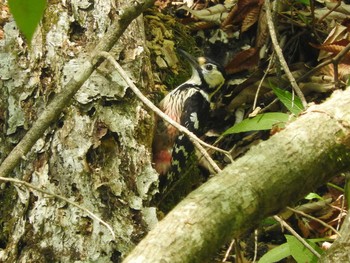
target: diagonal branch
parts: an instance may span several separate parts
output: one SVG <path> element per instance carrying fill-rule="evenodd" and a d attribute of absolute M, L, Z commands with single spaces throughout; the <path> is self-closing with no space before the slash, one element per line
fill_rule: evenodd
<path fill-rule="evenodd" d="M 43 190 L 36 186 L 25 181 L 13 178 L 9 178 L 3 177 L 0 176 L 0 181 L 2 181 L 24 186 L 28 188 L 28 189 L 32 189 L 43 194 L 66 202 L 80 209 L 88 214 L 91 218 L 96 220 L 102 224 L 111 232 L 113 239 L 115 239 L 115 234 L 111 226 L 96 215 L 92 212 L 86 208 L 72 201 L 67 198 L 60 195 Z"/>
<path fill-rule="evenodd" d="M 288 225 L 286 221 L 285 221 L 281 218 L 275 214 L 274 219 L 277 221 L 285 228 L 300 242 L 311 252 L 318 258 L 320 258 L 321 257 L 319 253 L 306 242 L 292 227 Z"/>
<path fill-rule="evenodd" d="M 299 210 L 289 207 L 286 208 L 291 211 L 304 217 L 306 217 L 312 220 L 316 221 L 327 228 L 331 229 L 334 233 L 340 237 L 341 235 L 334 227 L 321 220 L 318 218 L 312 216 Z"/>
<path fill-rule="evenodd" d="M 168 116 L 152 103 L 149 99 L 145 97 L 128 76 L 127 74 L 115 59 L 107 52 L 101 52 L 99 55 L 107 59 L 116 69 L 120 75 L 139 99 L 148 107 L 159 116 L 166 121 L 178 129 L 182 133 L 186 134 L 194 144 L 199 150 L 203 156 L 207 159 L 209 163 L 216 172 L 220 172 L 221 170 L 203 147 L 204 146 L 215 150 L 225 154 L 229 156 L 229 153 L 219 148 L 213 146 L 204 142 L 186 128 L 175 121 Z"/>
<path fill-rule="evenodd" d="M 264 4 L 265 5 L 267 22 L 270 34 L 274 49 L 279 60 L 293 89 L 301 100 L 302 103 L 305 109 L 307 107 L 307 103 L 305 98 L 290 70 L 284 57 L 283 54 L 281 47 L 279 46 L 273 22 L 270 5 L 270 1 L 266 0 Z"/>
<path fill-rule="evenodd" d="M 334 82 L 337 83 L 338 81 L 338 66 L 341 61 L 347 54 L 350 50 L 350 44 L 349 42 L 342 50 L 342 51 L 332 58 L 326 60 L 314 67 L 310 70 L 300 77 L 299 76 L 298 81 L 301 81 L 305 79 L 317 71 L 321 68 L 327 65 L 332 63 L 334 66 Z"/>
<path fill-rule="evenodd" d="M 147 8 L 154 4 L 154 0 L 145 0 L 143 1 L 137 1 L 136 4 L 128 8 L 122 12 L 120 18 L 115 21 L 110 27 L 108 31 L 101 40 L 86 61 L 66 85 L 60 94 L 58 94 L 37 119 L 31 128 L 5 159 L 0 166 L 0 176 L 7 177 L 19 163 L 21 159 L 27 154 L 36 142 L 44 133 L 49 126 L 57 120 L 63 109 L 71 104 L 71 100 L 75 94 L 98 66 L 102 63 L 103 59 L 95 60 L 95 55 L 102 51 L 109 51 L 119 39 L 131 22 L 137 17 Z"/>

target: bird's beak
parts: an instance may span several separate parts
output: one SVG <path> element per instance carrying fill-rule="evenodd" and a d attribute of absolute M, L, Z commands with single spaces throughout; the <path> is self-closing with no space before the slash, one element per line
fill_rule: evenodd
<path fill-rule="evenodd" d="M 178 52 L 182 55 L 188 60 L 190 64 L 192 69 L 192 73 L 194 73 L 199 72 L 200 68 L 200 66 L 204 64 L 205 62 L 205 58 L 203 57 L 196 58 L 191 55 L 185 51 L 181 49 L 178 49 Z"/>

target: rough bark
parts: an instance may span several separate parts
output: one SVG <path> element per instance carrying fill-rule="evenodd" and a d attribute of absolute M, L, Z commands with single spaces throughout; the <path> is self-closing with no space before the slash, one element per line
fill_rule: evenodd
<path fill-rule="evenodd" d="M 64 112 L 55 112 L 53 120 L 60 116 L 46 131 L 41 137 L 12 173 L 13 177 L 24 180 L 53 193 L 59 194 L 90 210 L 112 226 L 116 235 L 115 240 L 107 228 L 90 218 L 87 213 L 60 200 L 48 198 L 40 193 L 6 183 L 1 183 L 0 198 L 0 262 L 72 262 L 77 261 L 92 262 L 118 262 L 140 239 L 156 220 L 155 209 L 147 205 L 153 191 L 152 184 L 157 181 L 157 175 L 151 165 L 150 149 L 151 145 L 150 131 L 153 124 L 153 117 L 127 88 L 121 77 L 105 62 L 89 78 L 75 96 L 72 105 L 67 104 Z M 5 38 L 0 41 L 1 50 L 0 55 L 1 94 L 0 103 L 1 123 L 0 142 L 0 160 L 4 159 L 46 108 L 58 96 L 66 91 L 62 88 L 85 66 L 87 58 L 92 59 L 92 52 L 112 23 L 125 13 L 126 7 L 137 5 L 140 1 L 72 1 L 50 1 L 41 25 L 34 38 L 30 49 L 24 44 L 14 21 L 8 22 L 4 27 Z M 110 50 L 136 82 L 147 88 L 151 77 L 145 43 L 143 21 L 141 17 L 132 23 L 118 43 L 110 43 L 103 50 Z"/>
<path fill-rule="evenodd" d="M 350 230 L 349 232 L 350 226 L 350 214 L 348 213 L 343 223 L 340 233 L 341 233 L 341 237 L 338 238 L 332 245 L 330 249 L 325 252 L 319 261 L 321 263 L 348 262 L 350 262 Z"/>
<path fill-rule="evenodd" d="M 320 185 L 325 183 L 334 175 L 350 167 L 350 125 L 350 88 L 343 92 L 337 92 L 326 102 L 321 105 L 311 107 L 295 121 L 289 124 L 284 130 L 253 148 L 244 156 L 227 167 L 219 174 L 211 179 L 188 196 L 165 217 L 140 243 L 125 260 L 124 263 L 172 262 L 207 262 L 216 250 L 228 240 L 238 236 L 248 229 L 257 225 L 260 220 L 279 211 L 302 197 Z"/>

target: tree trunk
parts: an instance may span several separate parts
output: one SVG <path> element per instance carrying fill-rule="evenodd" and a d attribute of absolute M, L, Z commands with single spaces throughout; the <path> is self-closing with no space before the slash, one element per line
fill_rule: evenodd
<path fill-rule="evenodd" d="M 317 187 L 325 183 L 333 176 L 349 168 L 350 164 L 349 142 L 350 130 L 350 88 L 343 92 L 339 90 L 326 102 L 318 106 L 312 106 L 295 121 L 291 123 L 282 131 L 251 149 L 242 157 L 190 194 L 179 204 L 148 234 L 125 260 L 124 263 L 189 262 L 204 262 L 209 261 L 218 248 L 234 237 L 237 237 L 248 229 L 253 228 L 264 218 L 274 214 L 302 197 Z"/>
<path fill-rule="evenodd" d="M 340 233 L 341 233 L 341 237 L 338 238 L 326 252 L 322 257 L 319 262 L 322 263 L 346 262 L 350 262 L 350 255 L 349 251 L 350 247 L 350 214 L 348 213 L 342 225 Z"/>
<path fill-rule="evenodd" d="M 63 113 L 55 112 L 59 119 L 55 121 L 11 174 L 15 178 L 29 182 L 42 189 L 62 196 L 89 210 L 109 224 L 114 231 L 116 237 L 103 225 L 92 219 L 88 213 L 61 200 L 49 198 L 41 193 L 7 183 L 2 183 L 0 193 L 0 262 L 68 262 L 81 261 L 118 262 L 143 236 L 157 220 L 155 208 L 147 205 L 155 189 L 151 187 L 157 182 L 157 175 L 151 165 L 150 147 L 153 116 L 135 97 L 109 63 L 104 63 L 90 77 L 75 96 L 73 106 L 68 104 Z M 57 96 L 65 92 L 65 86 L 85 64 L 87 58 L 113 22 L 126 12 L 124 8 L 136 6 L 140 1 L 80 1 L 49 2 L 43 21 L 33 40 L 31 49 L 25 45 L 13 21 L 5 24 L 1 55 L 0 81 L 1 95 L 0 101 L 1 123 L 0 143 L 1 161 L 5 158 L 41 114 Z M 139 17 L 129 27 L 110 53 L 120 61 L 135 82 L 147 88 L 152 80 L 145 44 L 143 18 Z"/>

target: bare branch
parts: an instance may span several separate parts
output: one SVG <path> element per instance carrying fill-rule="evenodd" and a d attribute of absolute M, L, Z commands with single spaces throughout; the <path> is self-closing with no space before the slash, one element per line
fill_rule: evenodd
<path fill-rule="evenodd" d="M 330 10 L 320 18 L 316 21 L 316 23 L 320 23 L 321 22 L 329 15 L 334 11 L 340 6 L 342 1 L 338 0 L 336 5 Z"/>
<path fill-rule="evenodd" d="M 216 172 L 220 172 L 221 170 L 207 152 L 202 146 L 202 145 L 228 155 L 229 153 L 219 148 L 213 146 L 204 142 L 198 138 L 195 134 L 189 131 L 189 130 L 172 119 L 157 107 L 146 97 L 142 93 L 136 86 L 128 76 L 127 74 L 115 59 L 107 52 L 101 52 L 99 55 L 104 57 L 116 68 L 120 75 L 132 90 L 135 94 L 143 103 L 164 120 L 172 125 L 178 129 L 182 133 L 186 134 L 194 144 L 200 151 L 204 157 L 205 157 Z"/>
<path fill-rule="evenodd" d="M 275 30 L 271 13 L 270 2 L 271 1 L 265 0 L 264 4 L 266 11 L 266 16 L 269 30 L 274 49 L 279 60 L 293 89 L 296 93 L 297 95 L 300 99 L 304 107 L 306 108 L 307 104 L 306 100 L 295 79 L 291 72 L 283 55 L 283 53 L 281 47 L 279 46 Z"/>
<path fill-rule="evenodd" d="M 115 234 L 111 226 L 96 215 L 92 212 L 86 208 L 72 201 L 67 198 L 60 195 L 43 190 L 36 186 L 29 183 L 25 181 L 13 178 L 8 178 L 0 176 L 1 181 L 13 183 L 18 185 L 22 185 L 30 189 L 32 189 L 45 195 L 47 195 L 54 198 L 62 200 L 70 204 L 71 205 L 76 207 L 87 213 L 88 213 L 91 218 L 96 220 L 105 226 L 111 233 L 113 237 L 114 240 L 115 238 Z"/>
<path fill-rule="evenodd" d="M 253 112 L 256 108 L 257 102 L 261 87 L 262 87 L 264 81 L 267 76 L 270 69 L 271 68 L 273 63 L 275 59 L 275 54 L 273 53 L 270 58 L 270 60 L 267 69 L 266 69 L 262 78 L 259 83 L 254 99 L 253 106 Z"/>
<path fill-rule="evenodd" d="M 350 42 L 348 45 L 344 47 L 342 51 L 340 52 L 334 57 L 324 61 L 316 66 L 306 73 L 299 78 L 298 77 L 298 81 L 301 81 L 305 79 L 317 71 L 321 68 L 332 63 L 335 65 L 338 65 L 339 63 L 343 58 L 350 50 Z M 336 66 L 334 70 L 336 70 L 337 67 Z"/>
<path fill-rule="evenodd" d="M 291 227 L 281 218 L 277 216 L 274 216 L 275 221 L 276 220 L 285 228 L 296 238 L 308 249 L 318 258 L 322 257 L 321 256 L 318 252 L 307 243 L 295 230 Z"/>
<path fill-rule="evenodd" d="M 340 234 L 335 228 L 321 220 L 317 218 L 307 214 L 303 212 L 293 208 L 289 207 L 286 208 L 291 211 L 304 217 L 306 217 L 308 218 L 316 221 L 322 225 L 330 229 L 336 234 L 339 236 L 341 236 Z"/>

